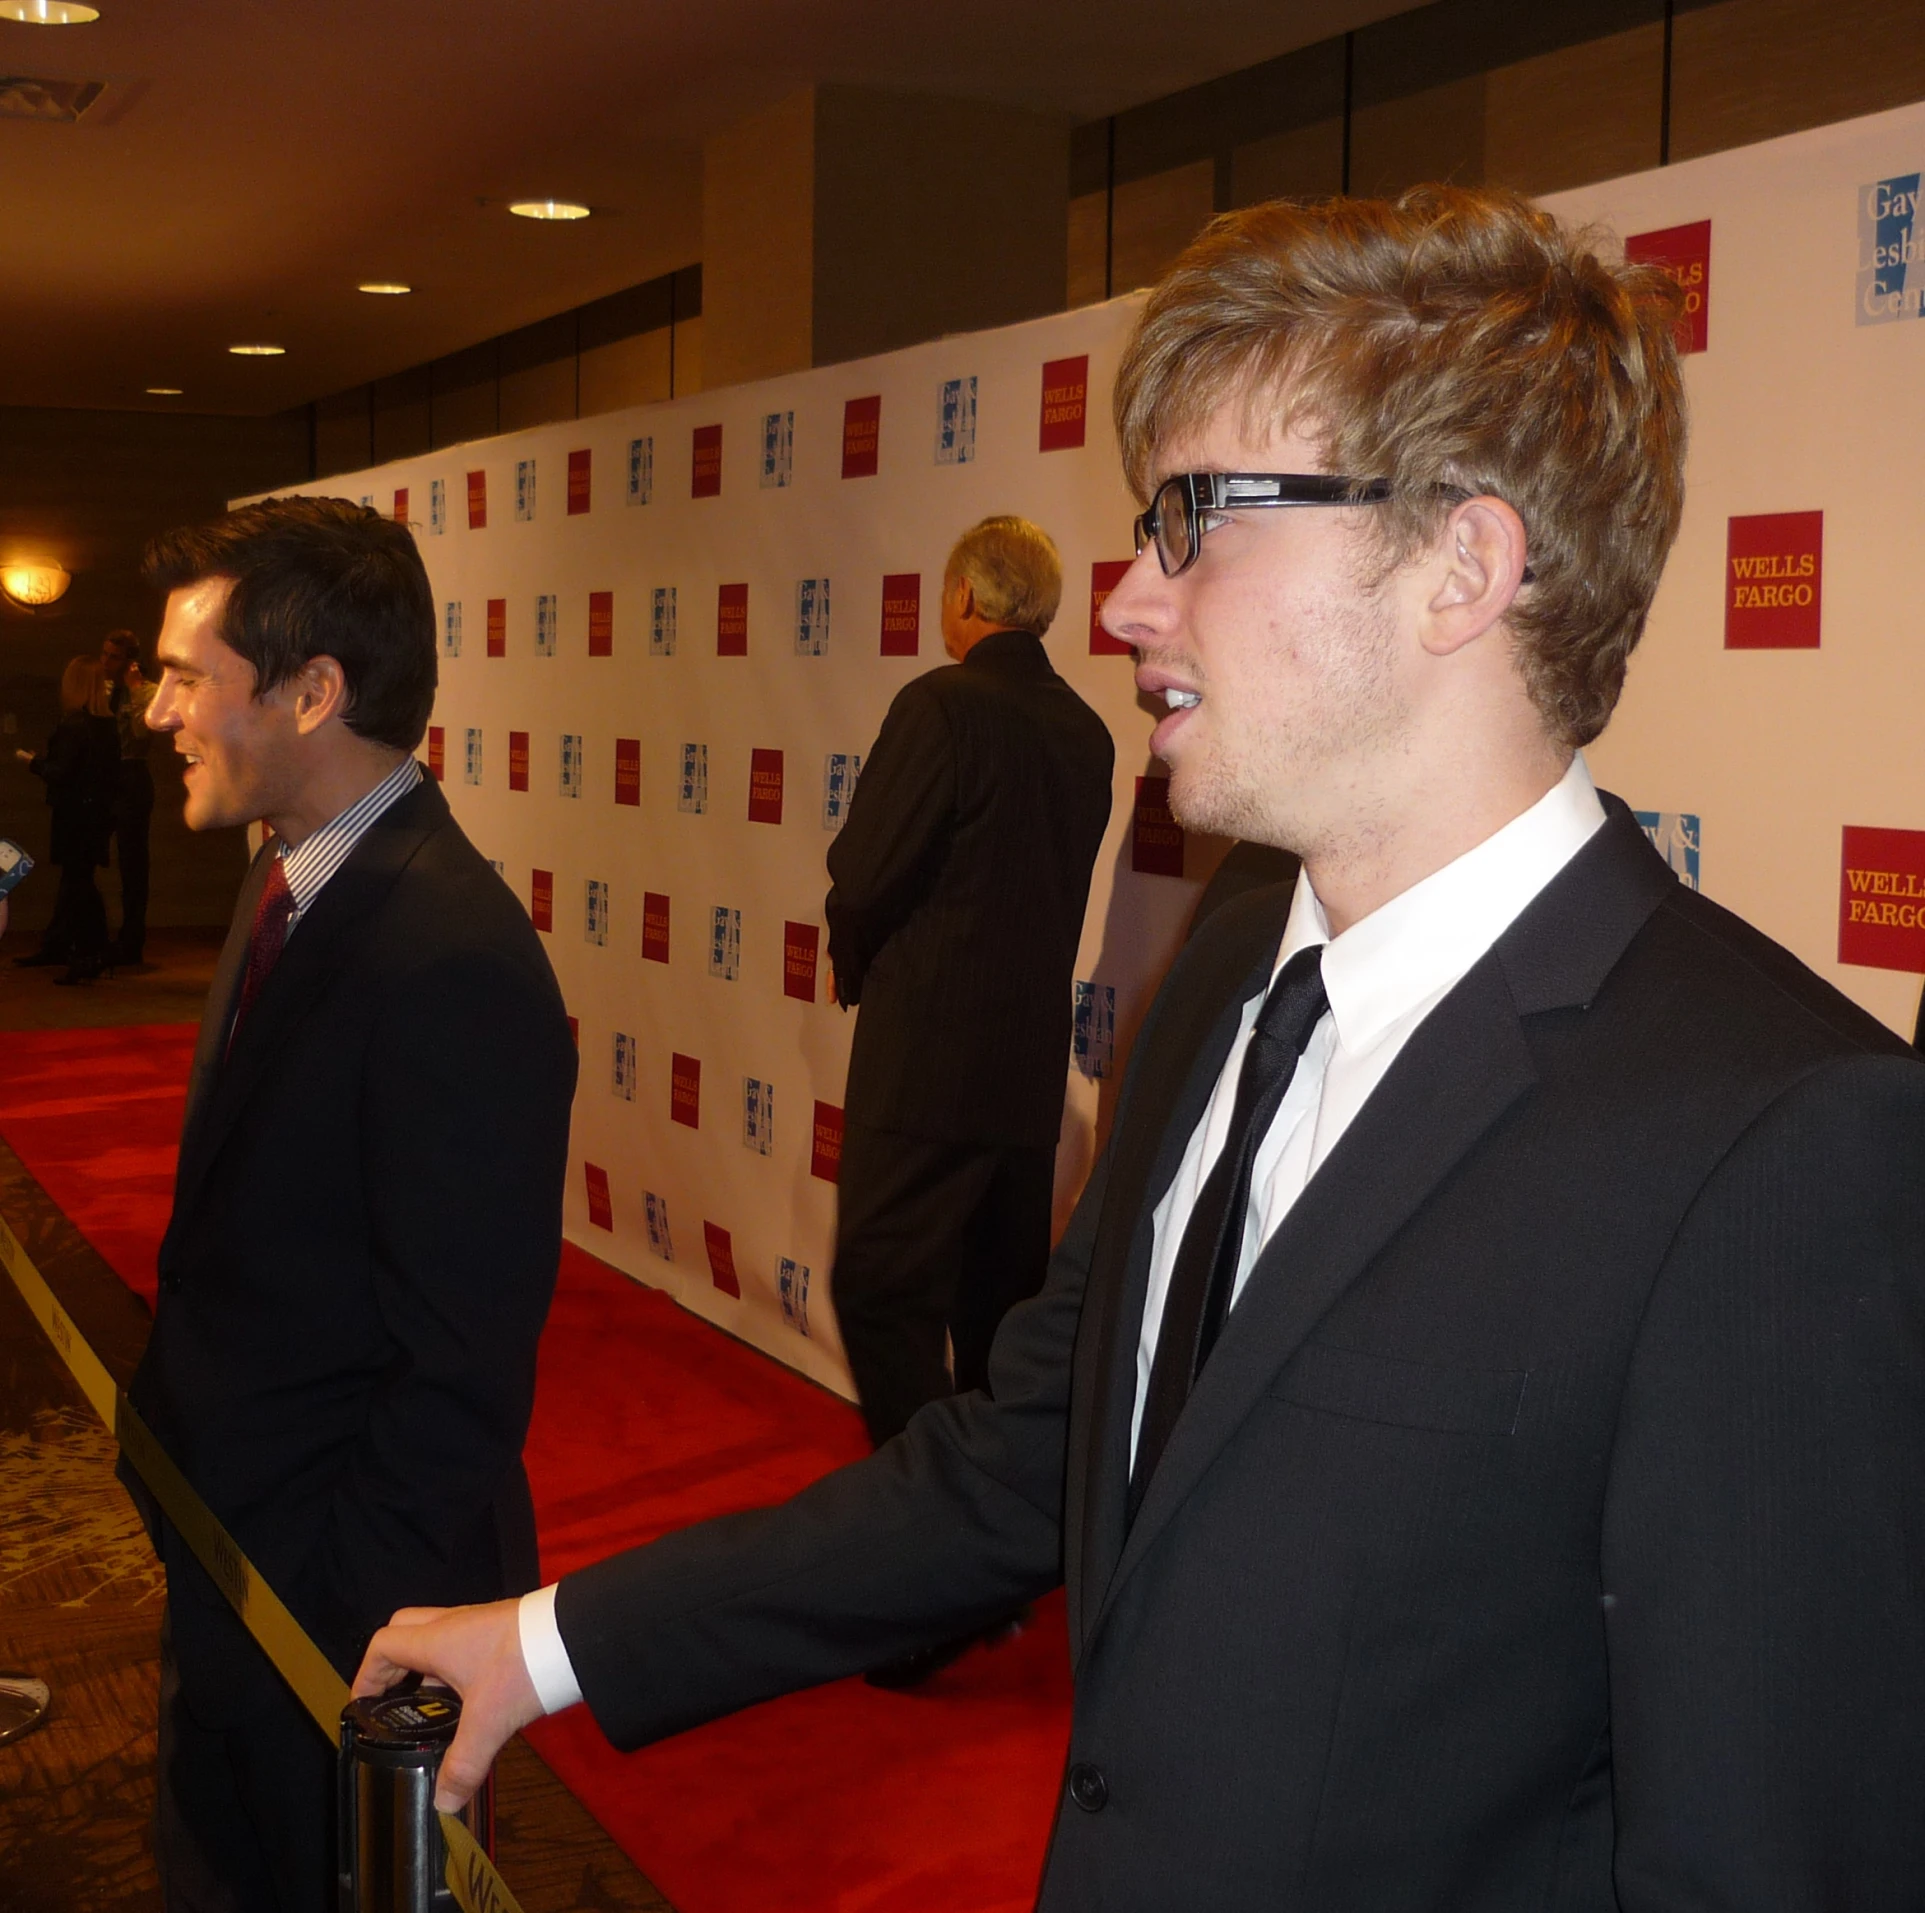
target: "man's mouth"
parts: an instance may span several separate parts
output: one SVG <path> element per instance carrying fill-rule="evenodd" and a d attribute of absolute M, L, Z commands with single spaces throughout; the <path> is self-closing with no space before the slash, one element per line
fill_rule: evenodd
<path fill-rule="evenodd" d="M 1172 711 L 1194 708 L 1201 702 L 1200 694 L 1172 687 L 1165 690 L 1163 694 L 1167 707 Z"/>

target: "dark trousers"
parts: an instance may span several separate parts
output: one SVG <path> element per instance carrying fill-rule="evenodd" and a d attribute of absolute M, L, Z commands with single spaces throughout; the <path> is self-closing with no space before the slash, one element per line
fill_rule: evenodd
<path fill-rule="evenodd" d="M 94 862 L 90 858 L 61 865 L 54 911 L 43 934 L 41 950 L 49 955 L 80 964 L 96 963 L 106 951 L 107 935 L 105 904 L 96 883 Z"/>
<path fill-rule="evenodd" d="M 129 964 L 140 962 L 143 954 L 150 881 L 149 838 L 156 793 L 151 772 L 146 762 L 135 759 L 122 761 L 114 817 L 115 852 L 120 870 L 122 922 L 115 944 L 117 957 Z"/>
<path fill-rule="evenodd" d="M 173 1652 L 171 1618 L 163 1622 L 155 1849 L 167 1913 L 336 1913 L 335 1756 L 326 1738 L 252 1642 L 237 1650 L 230 1676 L 217 1694 L 186 1693 Z"/>
<path fill-rule="evenodd" d="M 954 1391 L 986 1387 L 989 1346 L 1006 1312 L 1042 1286 L 1049 1254 L 1054 1155 L 1053 1148 L 986 1146 L 924 1139 L 852 1124 L 846 1127 L 839 1174 L 837 1236 L 831 1295 L 869 1433 L 878 1446 L 898 1432 L 922 1406 L 953 1391 L 944 1356 L 945 1334 L 954 1348 Z"/>

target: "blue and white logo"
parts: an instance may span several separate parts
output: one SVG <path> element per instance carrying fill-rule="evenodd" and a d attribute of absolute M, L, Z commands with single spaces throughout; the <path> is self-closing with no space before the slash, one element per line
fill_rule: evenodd
<path fill-rule="evenodd" d="M 977 401 L 977 377 L 971 376 L 943 381 L 939 389 L 938 416 L 934 460 L 937 464 L 962 464 L 974 461 L 976 448 Z"/>
<path fill-rule="evenodd" d="M 613 1036 L 612 1091 L 617 1098 L 632 1102 L 635 1098 L 637 1074 L 637 1039 L 632 1035 L 616 1031 Z"/>
<path fill-rule="evenodd" d="M 743 1082 L 743 1145 L 763 1156 L 769 1156 L 773 1146 L 773 1085 L 752 1077 L 744 1077 Z"/>
<path fill-rule="evenodd" d="M 862 768 L 863 756 L 853 753 L 830 753 L 825 759 L 823 810 L 823 828 L 838 832 L 846 818 Z"/>
<path fill-rule="evenodd" d="M 608 941 L 609 917 L 609 885 L 603 880 L 588 878 L 585 885 L 585 940 L 594 946 L 605 947 Z"/>
<path fill-rule="evenodd" d="M 443 535 L 446 529 L 446 490 L 444 481 L 438 477 L 430 481 L 429 494 L 429 526 L 431 535 Z"/>
<path fill-rule="evenodd" d="M 811 1271 L 809 1267 L 790 1257 L 778 1258 L 776 1269 L 776 1289 L 784 1321 L 806 1338 L 809 1334 L 807 1312 Z"/>
<path fill-rule="evenodd" d="M 675 655 L 677 632 L 677 603 L 676 586 L 656 586 L 652 593 L 652 600 L 649 651 L 652 656 L 667 657 Z"/>
<path fill-rule="evenodd" d="M 483 733 L 480 728 L 470 727 L 465 730 L 465 762 L 464 779 L 467 784 L 478 787 L 483 783 Z"/>
<path fill-rule="evenodd" d="M 760 482 L 761 488 L 783 488 L 791 485 L 793 465 L 793 436 L 794 414 L 792 410 L 768 413 L 763 419 Z"/>
<path fill-rule="evenodd" d="M 447 601 L 444 605 L 442 633 L 442 655 L 451 658 L 458 657 L 461 653 L 463 630 L 463 609 L 461 601 Z"/>
<path fill-rule="evenodd" d="M 681 768 L 678 792 L 678 809 L 685 813 L 700 814 L 706 811 L 708 786 L 708 757 L 706 743 L 684 743 L 681 748 Z"/>
<path fill-rule="evenodd" d="M 644 1214 L 648 1242 L 651 1252 L 665 1261 L 673 1262 L 674 1256 L 666 1199 L 653 1191 L 644 1191 Z"/>
<path fill-rule="evenodd" d="M 582 735 L 565 733 L 561 737 L 560 760 L 560 793 L 564 798 L 579 799 L 582 794 L 584 779 L 584 741 Z"/>
<path fill-rule="evenodd" d="M 830 619 L 830 580 L 826 577 L 799 579 L 796 588 L 796 651 L 798 655 L 821 656 L 828 650 Z"/>
<path fill-rule="evenodd" d="M 631 506 L 646 506 L 652 494 L 653 470 L 653 441 L 651 436 L 632 439 L 628 445 L 626 472 L 626 503 Z"/>
<path fill-rule="evenodd" d="M 709 974 L 717 979 L 732 982 L 738 980 L 740 971 L 741 931 L 741 913 L 739 909 L 718 905 L 713 907 L 711 939 L 708 966 Z"/>
<path fill-rule="evenodd" d="M 1115 987 L 1079 979 L 1074 983 L 1074 1007 L 1072 1057 L 1075 1068 L 1086 1077 L 1094 1080 L 1110 1077 L 1114 1061 Z"/>
<path fill-rule="evenodd" d="M 1693 890 L 1701 890 L 1700 873 L 1701 826 L 1699 814 L 1639 811 L 1634 814 L 1650 840 L 1683 885 Z"/>
<path fill-rule="evenodd" d="M 1925 317 L 1925 237 L 1918 220 L 1921 174 L 1916 172 L 1880 180 L 1861 189 L 1859 205 L 1856 323 L 1862 326 Z"/>
<path fill-rule="evenodd" d="M 505 880 L 505 862 L 500 859 L 491 858 L 487 860 L 494 872 Z"/>
<path fill-rule="evenodd" d="M 536 461 L 532 458 L 517 460 L 515 490 L 515 515 L 517 522 L 532 522 L 536 516 Z"/>
<path fill-rule="evenodd" d="M 540 656 L 556 656 L 558 638 L 558 597 L 554 594 L 539 594 L 536 599 L 535 638 L 535 653 Z"/>

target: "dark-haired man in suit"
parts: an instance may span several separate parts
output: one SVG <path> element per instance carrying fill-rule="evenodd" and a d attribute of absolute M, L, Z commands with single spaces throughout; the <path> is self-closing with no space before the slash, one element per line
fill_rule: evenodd
<path fill-rule="evenodd" d="M 468 1699 L 440 1792 L 460 1799 L 507 1730 L 580 1695 L 623 1747 L 917 1645 L 1066 1578 L 1076 1703 L 1041 1902 L 1048 1913 L 1301 1909 L 1301 1913 L 1665 1913 L 1684 1908 L 1907 1908 L 1925 1904 L 1925 1498 L 1925 1063 L 1770 940 L 1675 881 L 1624 806 L 1594 789 L 1579 751 L 1607 722 L 1681 515 L 1684 435 L 1673 286 L 1658 270 L 1610 261 L 1516 195 L 1428 186 L 1394 201 L 1275 202 L 1214 220 L 1149 297 L 1118 374 L 1115 412 L 1141 517 L 1138 559 L 1105 604 L 1104 623 L 1134 647 L 1180 821 L 1300 853 L 1298 883 L 1226 905 L 1185 946 L 1133 1047 L 1109 1144 L 1036 1300 L 1011 1314 L 991 1355 L 992 1392 L 931 1404 L 896 1441 L 776 1509 L 702 1525 L 584 1570 L 517 1603 L 400 1617 L 371 1643 L 364 1692 L 413 1667 L 449 1678 Z"/>
<path fill-rule="evenodd" d="M 529 1588 L 538 1576 L 533 1519 L 520 1453 L 533 1399 L 535 1352 L 556 1273 L 575 1054 L 555 979 L 523 910 L 458 827 L 415 759 L 437 683 L 432 595 L 408 529 L 338 500 L 273 500 L 156 541 L 146 570 L 167 595 L 149 723 L 183 756 L 187 825 L 204 830 L 265 818 L 274 833 L 248 873 L 211 990 L 192 1073 L 154 1330 L 129 1395 L 187 1477 L 330 1660 L 351 1671 L 372 1629 L 399 1601 L 485 1599 Z M 157 1853 L 169 1909 L 333 1908 L 332 1751 L 168 1523 L 145 1507 L 167 1570 Z"/>

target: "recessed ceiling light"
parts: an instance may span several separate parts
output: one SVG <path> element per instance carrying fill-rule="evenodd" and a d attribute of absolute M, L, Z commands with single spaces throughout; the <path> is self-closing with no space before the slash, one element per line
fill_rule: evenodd
<path fill-rule="evenodd" d="M 231 344 L 228 349 L 230 354 L 240 356 L 257 356 L 264 357 L 285 355 L 286 348 L 280 344 L 261 342 Z"/>
<path fill-rule="evenodd" d="M 571 221 L 589 217 L 591 209 L 582 204 L 551 199 L 512 202 L 508 209 L 514 215 L 529 219 Z"/>
<path fill-rule="evenodd" d="M 364 294 L 391 296 L 397 296 L 411 293 L 413 289 L 409 284 L 397 282 L 367 282 L 359 285 L 357 289 Z"/>
<path fill-rule="evenodd" d="M 51 25 L 83 24 L 99 19 L 98 9 L 74 0 L 0 0 L 0 18 L 21 23 Z"/>
<path fill-rule="evenodd" d="M 152 386 L 145 389 L 148 396 L 182 396 L 182 388 L 161 386 Z"/>

